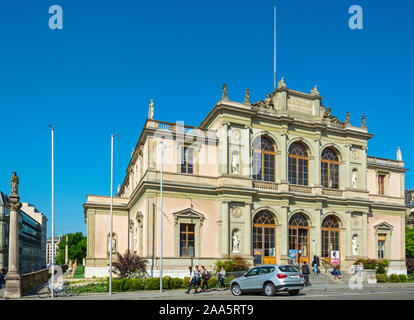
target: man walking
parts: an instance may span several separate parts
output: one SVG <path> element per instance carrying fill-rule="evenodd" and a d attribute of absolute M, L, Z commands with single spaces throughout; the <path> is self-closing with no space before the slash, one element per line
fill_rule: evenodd
<path fill-rule="evenodd" d="M 308 287 L 306 286 L 311 286 L 310 281 L 309 283 L 309 279 L 310 271 L 309 266 L 308 266 L 306 261 L 304 261 L 304 264 L 302 266 L 302 273 L 304 277 L 305 281 L 305 286 Z"/>

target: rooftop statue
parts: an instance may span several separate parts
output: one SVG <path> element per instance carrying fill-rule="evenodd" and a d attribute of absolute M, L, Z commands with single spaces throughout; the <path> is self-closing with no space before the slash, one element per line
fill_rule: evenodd
<path fill-rule="evenodd" d="M 274 107 L 272 99 L 270 94 L 267 94 L 266 97 L 265 101 L 264 99 L 264 104 L 265 108 L 270 109 L 268 108 L 272 108 Z"/>
<path fill-rule="evenodd" d="M 11 180 L 11 195 L 18 195 L 18 189 L 19 179 L 15 172 L 14 171 Z"/>
<path fill-rule="evenodd" d="M 249 100 L 249 89 L 246 89 L 245 95 L 244 104 L 251 104 L 251 102 Z"/>
<path fill-rule="evenodd" d="M 361 127 L 366 127 L 366 117 L 367 116 L 363 115 L 362 120 Z"/>
<path fill-rule="evenodd" d="M 154 115 L 154 103 L 152 98 L 150 101 L 150 103 L 148 107 L 148 119 L 153 119 Z"/>
<path fill-rule="evenodd" d="M 286 85 L 284 81 L 284 77 L 282 77 L 280 81 L 278 83 L 278 88 L 286 88 Z"/>
<path fill-rule="evenodd" d="M 311 90 L 311 94 L 315 96 L 320 96 L 320 93 L 318 92 L 317 85 L 315 85 L 314 89 Z"/>
<path fill-rule="evenodd" d="M 225 82 L 223 85 L 223 87 L 222 100 L 230 100 L 228 99 L 227 90 L 227 86 Z"/>

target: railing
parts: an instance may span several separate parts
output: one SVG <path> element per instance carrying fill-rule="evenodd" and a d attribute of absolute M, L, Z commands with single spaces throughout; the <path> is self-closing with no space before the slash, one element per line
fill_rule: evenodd
<path fill-rule="evenodd" d="M 263 189 L 270 190 L 274 190 L 274 191 L 278 190 L 277 184 L 275 183 L 266 182 L 258 181 L 253 181 L 253 188 Z"/>
<path fill-rule="evenodd" d="M 302 193 L 311 193 L 312 191 L 311 187 L 304 186 L 290 185 L 289 187 L 289 191 L 293 192 Z"/>
<path fill-rule="evenodd" d="M 218 133 L 214 130 L 206 130 L 195 127 L 183 125 L 181 124 L 177 124 L 166 122 L 155 120 L 148 120 L 147 124 L 147 128 L 151 128 L 157 130 L 162 130 L 181 134 L 197 136 L 206 136 L 211 138 L 215 138 L 217 137 L 216 133 Z"/>
<path fill-rule="evenodd" d="M 42 270 L 21 275 L 21 279 L 22 293 L 26 293 L 38 287 L 43 284 L 48 280 L 50 276 L 49 269 L 44 269 Z"/>
<path fill-rule="evenodd" d="M 376 157 L 372 157 L 368 156 L 367 158 L 367 162 L 376 164 L 389 166 L 400 167 L 404 167 L 404 163 L 400 161 L 393 160 L 380 158 Z"/>
<path fill-rule="evenodd" d="M 342 196 L 342 192 L 341 190 L 331 189 L 324 188 L 322 191 L 323 196 L 324 195 L 333 196 L 340 196 L 340 197 Z"/>

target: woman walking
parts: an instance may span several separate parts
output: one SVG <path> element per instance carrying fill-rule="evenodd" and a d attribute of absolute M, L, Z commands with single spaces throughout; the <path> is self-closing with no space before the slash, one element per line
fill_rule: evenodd
<path fill-rule="evenodd" d="M 319 264 L 320 266 L 319 260 L 319 256 L 318 258 L 315 254 L 312 262 L 312 263 L 314 274 L 317 276 L 319 272 Z"/>
<path fill-rule="evenodd" d="M 201 266 L 201 274 L 202 284 L 202 288 L 201 286 L 202 291 L 205 291 L 205 287 L 208 291 L 208 281 L 210 277 L 208 272 L 207 271 L 204 266 Z"/>

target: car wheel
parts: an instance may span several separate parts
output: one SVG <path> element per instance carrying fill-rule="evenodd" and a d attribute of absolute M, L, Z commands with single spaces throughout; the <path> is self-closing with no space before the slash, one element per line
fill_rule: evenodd
<path fill-rule="evenodd" d="M 273 284 L 271 283 L 267 283 L 264 287 L 264 292 L 266 295 L 267 296 L 274 296 L 276 292 L 276 290 Z"/>
<path fill-rule="evenodd" d="M 242 294 L 240 286 L 237 284 L 233 284 L 231 287 L 231 291 L 234 296 L 240 296 Z"/>
<path fill-rule="evenodd" d="M 288 295 L 295 296 L 299 294 L 299 290 L 291 290 L 287 292 L 290 294 Z"/>

